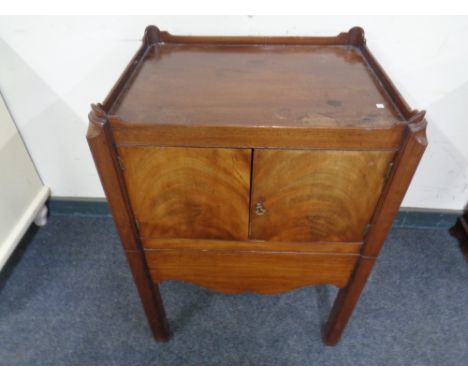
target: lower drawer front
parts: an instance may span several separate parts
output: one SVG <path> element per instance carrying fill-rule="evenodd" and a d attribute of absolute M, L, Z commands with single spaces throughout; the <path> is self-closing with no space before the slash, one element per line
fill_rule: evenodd
<path fill-rule="evenodd" d="M 211 289 L 227 293 L 236 293 L 249 291 L 267 294 L 272 294 L 317 284 L 333 284 L 340 288 L 345 286 L 354 268 L 359 256 L 354 254 L 328 254 L 248 252 L 176 250 L 145 250 L 145 255 L 153 281 L 158 282 L 169 280 L 178 280 L 190 282 Z"/>

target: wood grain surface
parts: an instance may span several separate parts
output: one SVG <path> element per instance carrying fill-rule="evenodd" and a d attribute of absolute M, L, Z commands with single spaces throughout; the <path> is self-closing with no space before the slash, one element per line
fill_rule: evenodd
<path fill-rule="evenodd" d="M 118 151 L 124 168 L 123 173 L 132 207 L 139 226 L 140 237 L 221 239 L 244 240 L 248 237 L 251 150 L 222 149 L 180 148 L 146 147 L 120 147 Z"/>
<path fill-rule="evenodd" d="M 230 125 L 252 126 L 349 127 L 363 126 L 370 129 L 383 126 L 389 127 L 403 118 L 365 60 L 359 48 L 351 45 L 318 46 L 308 45 L 268 45 L 174 44 L 168 43 L 151 46 L 141 62 L 136 75 L 131 79 L 108 113 L 127 121 L 138 123 L 223 126 Z"/>
<path fill-rule="evenodd" d="M 398 149 L 404 134 L 405 124 L 396 124 L 392 127 L 374 128 L 370 129 L 359 127 L 354 128 L 322 127 L 278 127 L 264 126 L 260 127 L 220 126 L 215 127 L 198 125 L 194 126 L 141 124 L 110 118 L 110 123 L 115 141 L 118 146 L 169 146 L 192 147 L 249 148 L 334 149 L 374 150 L 383 149 Z"/>
<path fill-rule="evenodd" d="M 290 252 L 313 253 L 338 253 L 359 254 L 363 244 L 362 242 L 280 242 L 258 241 L 251 240 L 247 241 L 214 240 L 188 239 L 169 239 L 147 238 L 141 238 L 142 245 L 147 250 L 156 249 L 160 250 L 165 249 L 187 250 L 187 249 L 204 251 L 213 250 L 220 252 L 227 251 L 254 252 L 282 252 L 286 253 Z"/>
<path fill-rule="evenodd" d="M 365 226 L 369 223 L 383 186 L 388 165 L 395 153 L 388 151 L 302 151 L 280 150 L 255 150 L 253 166 L 254 170 L 251 209 L 251 238 L 258 240 L 289 241 L 358 241 L 363 240 Z M 256 203 L 260 203 L 265 212 L 261 216 L 256 209 Z"/>
<path fill-rule="evenodd" d="M 145 251 L 147 261 L 153 280 L 158 283 L 167 280 L 180 280 L 189 282 L 215 290 L 227 293 L 236 293 L 249 291 L 268 294 L 277 293 L 315 284 L 333 284 L 339 287 L 345 286 L 353 270 L 355 264 L 359 256 L 339 254 L 334 255 L 293 253 L 282 254 L 274 253 L 222 253 L 215 251 L 202 252 L 191 250 L 175 250 L 171 251 Z"/>

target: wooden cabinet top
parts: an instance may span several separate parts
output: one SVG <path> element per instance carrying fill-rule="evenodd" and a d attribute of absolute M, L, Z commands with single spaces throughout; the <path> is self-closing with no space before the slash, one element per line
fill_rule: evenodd
<path fill-rule="evenodd" d="M 115 145 L 147 145 L 203 147 L 262 148 L 373 149 L 399 149 L 407 126 L 424 121 L 424 113 L 410 108 L 367 47 L 362 28 L 356 27 L 332 37 L 256 37 L 176 36 L 150 25 L 145 31 L 142 44 L 102 104 L 92 105 L 90 122 L 109 125 Z"/>
<path fill-rule="evenodd" d="M 213 37 L 175 36 L 151 26 L 146 29 L 143 44 L 105 101 L 102 108 L 110 118 L 126 123 L 150 125 L 205 126 L 358 128 L 388 128 L 403 123 L 411 118 L 414 114 L 366 47 L 363 30 L 358 27 L 334 37 Z"/>
<path fill-rule="evenodd" d="M 283 126 L 336 126 L 345 127 L 364 126 L 368 127 L 389 126 L 402 118 L 357 47 L 348 45 L 332 46 L 278 45 L 188 44 L 169 44 L 152 45 L 142 59 L 137 72 L 112 108 L 112 113 L 125 120 L 150 123 L 202 125 Z"/>

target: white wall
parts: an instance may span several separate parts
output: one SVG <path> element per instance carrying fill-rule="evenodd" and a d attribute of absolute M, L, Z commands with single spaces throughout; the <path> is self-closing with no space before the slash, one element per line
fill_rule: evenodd
<path fill-rule="evenodd" d="M 51 187 L 53 196 L 78 197 L 102 197 L 103 193 L 86 142 L 87 116 L 90 103 L 102 101 L 138 46 L 146 25 L 154 24 L 175 34 L 306 35 L 334 35 L 357 24 L 365 28 L 369 46 L 412 107 L 428 111 L 429 131 L 429 147 L 404 202 L 404 206 L 445 209 L 462 209 L 468 201 L 468 69 L 468 17 L 379 17 L 371 16 L 327 17 L 323 16 L 301 17 L 218 16 L 204 17 L 151 16 L 137 17 L 0 17 L 0 88 L 44 182 Z"/>

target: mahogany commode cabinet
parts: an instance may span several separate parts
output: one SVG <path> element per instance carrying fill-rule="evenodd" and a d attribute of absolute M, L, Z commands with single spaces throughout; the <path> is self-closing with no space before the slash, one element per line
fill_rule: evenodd
<path fill-rule="evenodd" d="M 370 273 L 426 146 L 424 113 L 410 108 L 367 48 L 363 30 L 357 27 L 333 37 L 217 37 L 175 36 L 149 25 L 145 31 L 143 43 L 103 103 L 92 106 L 87 137 L 110 208 L 155 340 L 168 340 L 169 332 L 158 284 L 166 280 L 181 280 L 226 293 L 253 292 L 270 294 L 318 284 L 332 284 L 340 289 L 323 333 L 325 343 L 332 345 L 337 343 Z"/>

